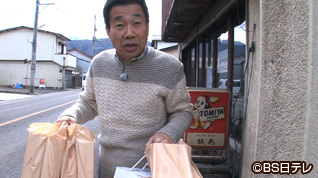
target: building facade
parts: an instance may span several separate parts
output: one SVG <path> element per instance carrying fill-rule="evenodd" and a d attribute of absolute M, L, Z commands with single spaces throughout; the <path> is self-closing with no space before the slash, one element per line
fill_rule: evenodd
<path fill-rule="evenodd" d="M 75 57 L 76 57 L 77 63 L 76 61 L 77 65 L 75 72 L 77 74 L 81 76 L 89 71 L 88 70 L 90 64 L 93 57 L 75 48 L 67 50 L 67 54 L 71 55 Z"/>
<path fill-rule="evenodd" d="M 59 88 L 63 88 L 63 77 L 65 81 L 65 88 L 71 87 L 72 83 L 72 73 L 75 69 L 76 65 L 76 58 L 66 54 L 66 49 L 65 44 L 69 39 L 60 34 L 41 30 L 39 30 L 37 37 L 36 69 L 35 80 L 35 87 L 44 86 L 42 87 Z M 18 83 L 27 86 L 30 82 L 30 64 L 23 62 L 26 60 L 31 61 L 32 50 L 33 28 L 22 26 L 18 27 L 2 30 L 0 32 L 0 70 L 3 75 L 0 76 L 0 85 L 9 86 Z M 62 75 L 65 70 L 65 76 Z"/>
<path fill-rule="evenodd" d="M 299 172 L 295 175 L 287 175 L 285 176 L 306 177 L 318 177 L 318 142 L 317 138 L 318 120 L 318 87 L 317 83 L 318 79 L 318 62 L 317 58 L 318 50 L 318 1 L 314 0 L 284 1 L 255 1 L 249 0 L 247 4 L 247 46 L 254 47 L 249 54 L 250 61 L 247 66 L 248 68 L 246 86 L 247 95 L 248 95 L 246 107 L 246 119 L 244 123 L 243 153 L 242 168 L 242 177 L 266 177 L 265 173 L 256 175 L 251 172 L 251 165 L 256 161 L 305 161 L 307 168 L 310 163 L 314 166 L 310 173 L 306 174 Z"/>
<path fill-rule="evenodd" d="M 218 88 L 221 80 L 228 82 L 227 87 L 233 95 L 236 80 L 240 79 L 242 85 L 240 95 L 231 99 L 231 116 L 229 146 L 224 152 L 230 152 L 226 162 L 233 170 L 230 176 L 243 178 L 256 177 L 276 177 L 281 174 L 253 170 L 253 166 L 256 161 L 263 163 L 267 161 L 278 162 L 286 161 L 290 164 L 294 161 L 299 161 L 306 164 L 307 168 L 314 167 L 308 174 L 298 171 L 295 177 L 318 177 L 318 169 L 314 169 L 318 164 L 318 143 L 317 139 L 318 121 L 318 62 L 317 58 L 318 50 L 318 0 L 283 1 L 237 0 L 202 0 L 198 1 L 188 0 L 162 0 L 162 40 L 168 42 L 179 42 L 180 60 L 184 63 L 188 86 L 208 88 Z M 236 28 L 243 28 L 246 39 L 244 44 L 245 52 L 242 54 L 235 52 L 239 46 L 234 39 L 240 34 L 236 32 Z M 221 38 L 226 35 L 227 44 L 223 47 Z M 286 176 L 295 176 L 294 174 L 285 172 Z M 236 110 L 238 106 L 243 109 Z M 211 175 L 215 169 L 210 170 Z"/>

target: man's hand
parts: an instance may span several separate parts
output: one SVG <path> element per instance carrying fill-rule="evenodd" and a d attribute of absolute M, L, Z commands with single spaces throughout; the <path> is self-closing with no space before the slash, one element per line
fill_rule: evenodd
<path fill-rule="evenodd" d="M 146 147 L 147 146 L 153 143 L 175 143 L 171 137 L 164 133 L 159 132 L 157 133 L 149 139 L 150 140 L 146 143 Z"/>
<path fill-rule="evenodd" d="M 68 123 L 68 125 L 70 125 L 77 122 L 73 117 L 67 116 L 63 116 L 55 121 L 57 122 L 55 123 L 62 123 L 64 121 Z"/>

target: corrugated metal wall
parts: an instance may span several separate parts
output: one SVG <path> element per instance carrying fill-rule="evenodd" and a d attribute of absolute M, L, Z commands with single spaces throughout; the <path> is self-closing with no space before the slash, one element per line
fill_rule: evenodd
<path fill-rule="evenodd" d="M 0 74 L 1 72 L 0 79 L 0 84 L 3 85 L 11 85 L 15 83 L 25 84 L 25 78 L 27 71 L 27 66 L 22 62 L 24 61 L 1 61 L 0 64 Z"/>
<path fill-rule="evenodd" d="M 28 66 L 22 62 L 24 61 L 0 61 L 0 85 L 11 85 L 17 83 L 21 84 L 26 85 L 27 67 Z M 61 66 L 57 65 L 56 63 L 50 62 L 44 62 L 38 61 L 36 67 L 35 84 L 36 88 L 39 84 L 39 80 L 41 79 L 45 79 L 46 81 L 46 87 L 62 87 L 62 73 L 60 73 Z M 28 76 L 29 80 L 28 79 L 28 84 L 30 84 L 30 66 L 29 64 Z"/>
<path fill-rule="evenodd" d="M 23 59 L 27 59 L 31 60 L 33 34 L 33 30 L 29 29 L 23 29 L 12 30 L 6 33 L 0 33 L 0 74 L 0 85 L 10 85 L 18 83 L 26 86 L 27 65 L 23 63 Z M 38 87 L 40 79 L 45 79 L 46 83 L 46 87 L 62 87 L 62 73 L 60 73 L 60 69 L 62 69 L 63 61 L 63 57 L 65 57 L 65 65 L 72 68 L 76 68 L 76 58 L 72 56 L 63 54 L 56 54 L 59 52 L 57 51 L 59 40 L 62 42 L 66 42 L 62 39 L 57 39 L 57 36 L 52 33 L 44 32 L 38 32 L 37 48 L 36 65 L 35 86 Z M 58 63 L 54 60 L 59 57 L 61 58 L 62 62 Z M 30 66 L 29 64 L 28 77 L 30 79 Z M 30 81 L 27 82 L 30 84 Z"/>
<path fill-rule="evenodd" d="M 4 33 L 0 34 L 1 43 L 0 41 L 1 48 L 0 59 L 11 60 L 19 60 L 27 58 L 27 59 L 31 59 L 32 46 L 31 41 L 32 43 L 32 31 L 30 30 L 23 29 L 19 30 L 16 30 L 9 33 Z"/>
<path fill-rule="evenodd" d="M 37 82 L 39 82 L 39 79 L 45 79 L 46 81 L 46 86 L 49 87 L 62 87 L 62 73 L 60 73 L 60 69 L 63 68 L 52 62 L 38 62 L 37 65 L 36 73 L 38 77 L 39 78 Z"/>
<path fill-rule="evenodd" d="M 16 60 L 31 59 L 32 49 L 33 31 L 28 29 L 21 29 L 17 30 L 11 31 L 7 33 L 0 34 L 1 43 L 0 41 L 1 48 L 0 59 L 7 60 Z M 38 33 L 37 50 L 37 60 L 53 60 L 53 55 L 57 53 L 56 38 L 53 34 L 47 33 Z"/>

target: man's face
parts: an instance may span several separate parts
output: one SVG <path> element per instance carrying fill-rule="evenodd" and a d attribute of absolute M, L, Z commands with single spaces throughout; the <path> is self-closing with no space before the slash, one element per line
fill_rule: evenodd
<path fill-rule="evenodd" d="M 148 22 L 147 24 L 146 21 L 145 16 L 142 9 L 140 5 L 136 4 L 132 4 L 128 5 L 120 5 L 112 7 L 110 11 L 110 30 L 106 27 L 107 33 L 114 47 L 116 48 L 118 56 L 126 61 L 139 56 L 142 54 L 147 43 L 147 39 L 149 30 Z"/>

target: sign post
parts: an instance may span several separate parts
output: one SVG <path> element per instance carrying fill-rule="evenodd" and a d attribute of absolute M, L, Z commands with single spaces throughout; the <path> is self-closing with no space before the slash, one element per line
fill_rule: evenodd
<path fill-rule="evenodd" d="M 190 127 L 186 130 L 185 137 L 185 142 L 194 148 L 209 148 L 222 149 L 226 148 L 228 140 L 229 116 L 229 103 L 230 95 L 228 90 L 224 89 L 193 88 L 189 88 L 189 92 L 191 97 L 191 102 L 193 105 L 193 116 L 192 121 Z"/>
<path fill-rule="evenodd" d="M 25 81 L 26 85 L 26 93 L 29 94 L 28 85 L 29 70 L 29 64 L 31 61 L 27 59 L 25 59 L 24 62 L 25 65 L 26 63 L 26 72 L 27 70 L 26 75 L 26 83 Z"/>

